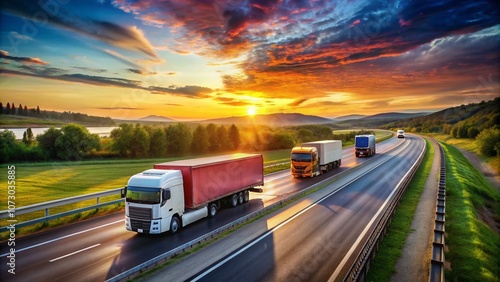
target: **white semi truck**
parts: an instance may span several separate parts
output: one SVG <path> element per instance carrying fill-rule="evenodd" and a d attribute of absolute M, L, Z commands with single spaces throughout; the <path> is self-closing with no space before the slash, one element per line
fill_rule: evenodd
<path fill-rule="evenodd" d="M 220 156 L 169 162 L 154 165 L 154 169 L 150 169 L 132 176 L 129 180 L 125 192 L 126 229 L 140 233 L 157 234 L 169 231 L 174 234 L 182 227 L 208 216 L 214 217 L 223 205 L 236 206 L 249 201 L 249 191 L 264 184 L 263 163 L 263 155 L 247 154 L 234 154 Z"/>

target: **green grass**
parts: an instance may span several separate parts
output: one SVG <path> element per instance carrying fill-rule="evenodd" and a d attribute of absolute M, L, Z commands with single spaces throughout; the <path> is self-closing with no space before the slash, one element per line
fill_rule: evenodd
<path fill-rule="evenodd" d="M 46 126 L 48 127 L 53 126 L 59 126 L 67 124 L 69 122 L 65 122 L 57 120 L 46 119 L 42 119 L 31 117 L 18 116 L 6 115 L 1 115 L 0 122 L 0 126 L 5 127 L 18 127 L 39 126 L 37 127 Z"/>
<path fill-rule="evenodd" d="M 500 275 L 500 235 L 494 231 L 480 219 L 484 213 L 484 206 L 490 211 L 498 223 L 500 211 L 499 203 L 500 197 L 500 192 L 494 188 L 456 148 L 447 144 L 442 144 L 445 152 L 447 164 L 446 183 L 447 190 L 446 197 L 446 222 L 445 226 L 447 251 L 445 255 L 446 261 L 450 263 L 452 269 L 446 270 L 445 277 L 450 281 L 499 281 Z"/>
<path fill-rule="evenodd" d="M 366 281 L 390 281 L 391 277 L 396 271 L 395 266 L 402 253 L 406 238 L 411 231 L 411 225 L 414 215 L 416 209 L 426 181 L 430 173 L 434 156 L 434 148 L 428 140 L 426 140 L 427 148 L 423 161 L 408 186 L 390 226 L 381 244 L 374 260 L 371 265 Z"/>
<path fill-rule="evenodd" d="M 468 138 L 454 138 L 453 136 L 445 134 L 425 134 L 433 137 L 439 141 L 452 145 L 461 149 L 469 151 L 475 153 L 483 160 L 496 170 L 496 172 L 500 174 L 500 156 L 492 157 L 487 157 L 482 155 L 474 139 Z"/>

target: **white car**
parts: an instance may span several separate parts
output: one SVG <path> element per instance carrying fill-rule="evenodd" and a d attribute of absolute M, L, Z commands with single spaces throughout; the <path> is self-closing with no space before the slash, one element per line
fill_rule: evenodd
<path fill-rule="evenodd" d="M 405 134 L 404 130 L 398 130 L 397 133 L 397 137 L 400 138 L 405 138 Z"/>

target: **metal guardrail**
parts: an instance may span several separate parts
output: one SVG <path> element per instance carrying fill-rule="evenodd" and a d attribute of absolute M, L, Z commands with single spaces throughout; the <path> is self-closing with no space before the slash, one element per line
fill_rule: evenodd
<path fill-rule="evenodd" d="M 99 202 L 102 197 L 121 194 L 122 188 L 117 188 L 111 190 L 84 195 L 83 195 L 50 201 L 18 208 L 11 210 L 6 210 L 0 211 L 0 219 L 9 218 L 10 213 L 16 216 L 33 212 L 44 210 L 46 215 L 43 217 L 23 222 L 16 223 L 16 228 L 19 228 L 43 222 L 78 213 L 94 209 L 97 209 L 105 206 L 119 203 L 124 201 L 124 199 L 119 199 L 102 203 Z M 50 215 L 50 209 L 87 200 L 91 200 L 96 198 L 96 204 L 89 206 L 52 215 Z M 8 231 L 8 226 L 0 227 L 0 232 L 4 232 Z"/>
<path fill-rule="evenodd" d="M 446 162 L 443 147 L 434 139 L 431 140 L 439 147 L 441 161 L 440 164 L 440 174 L 438 190 L 436 202 L 436 214 L 434 226 L 434 236 L 431 261 L 429 281 L 432 282 L 438 282 L 445 281 L 444 274 L 444 268 L 445 258 L 444 254 L 445 244 L 445 212 L 446 190 Z"/>
<path fill-rule="evenodd" d="M 352 265 L 348 273 L 345 277 L 343 281 L 364 281 L 370 267 L 372 259 L 374 259 L 375 255 L 391 221 L 396 211 L 400 201 L 413 177 L 421 163 L 425 155 L 426 145 L 414 165 L 401 181 L 401 187 L 394 197 L 389 206 L 386 210 L 363 246 L 355 261 Z"/>

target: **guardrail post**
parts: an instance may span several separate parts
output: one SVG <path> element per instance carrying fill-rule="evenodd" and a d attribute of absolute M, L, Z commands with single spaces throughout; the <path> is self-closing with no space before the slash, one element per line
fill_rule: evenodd
<path fill-rule="evenodd" d="M 100 203 L 100 197 L 97 197 L 97 203 L 95 204 L 99 205 Z M 96 208 L 96 213 L 99 209 L 100 208 Z"/>
<path fill-rule="evenodd" d="M 445 225 L 446 193 L 446 161 L 443 148 L 435 139 L 432 139 L 439 149 L 440 159 L 441 157 L 440 173 L 437 197 L 436 216 L 434 226 L 434 239 L 432 247 L 432 253 L 430 271 L 429 282 L 440 282 L 445 281 L 444 275 L 445 251 L 444 253 L 445 245 Z"/>
<path fill-rule="evenodd" d="M 45 211 L 45 216 L 46 218 L 49 217 L 50 213 L 49 215 L 49 208 L 46 208 Z"/>

